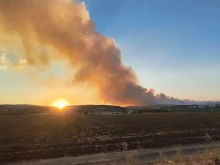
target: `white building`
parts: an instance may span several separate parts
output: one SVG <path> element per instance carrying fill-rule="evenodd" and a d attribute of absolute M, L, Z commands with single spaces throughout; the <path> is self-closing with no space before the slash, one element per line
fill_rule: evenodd
<path fill-rule="evenodd" d="M 134 111 L 130 109 L 128 109 L 127 112 L 128 114 L 132 114 Z"/>

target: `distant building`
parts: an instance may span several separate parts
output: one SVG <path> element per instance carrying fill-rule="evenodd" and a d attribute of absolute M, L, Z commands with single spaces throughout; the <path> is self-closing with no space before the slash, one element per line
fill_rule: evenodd
<path fill-rule="evenodd" d="M 96 112 L 103 113 L 114 113 L 118 112 L 118 110 L 112 107 L 113 108 L 98 108 L 97 107 Z"/>
<path fill-rule="evenodd" d="M 106 108 L 96 108 L 98 109 L 96 110 L 101 112 L 106 110 Z"/>
<path fill-rule="evenodd" d="M 174 109 L 196 109 L 200 107 L 197 105 L 174 105 L 176 106 L 172 106 L 169 108 Z"/>
<path fill-rule="evenodd" d="M 129 110 L 128 108 L 127 113 L 130 114 L 134 113 L 134 111 L 130 109 Z"/>
<path fill-rule="evenodd" d="M 199 106 L 199 108 L 204 108 L 208 105 L 202 104 L 201 104 L 197 106 Z"/>

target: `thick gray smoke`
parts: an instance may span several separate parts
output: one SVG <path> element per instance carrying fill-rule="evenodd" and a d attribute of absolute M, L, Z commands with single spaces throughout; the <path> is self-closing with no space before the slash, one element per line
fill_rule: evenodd
<path fill-rule="evenodd" d="M 114 40 L 102 35 L 95 31 L 95 25 L 91 20 L 84 4 L 76 1 L 60 0 L 0 0 L 0 23 L 3 28 L 2 33 L 8 33 L 13 34 L 15 38 L 19 37 L 24 49 L 24 57 L 29 65 L 38 67 L 41 66 L 49 66 L 54 59 L 67 59 L 73 68 L 78 70 L 73 78 L 73 82 L 86 83 L 92 88 L 96 89 L 99 98 L 107 103 L 122 105 L 137 105 L 162 104 L 182 104 L 184 101 L 170 97 L 163 94 L 155 94 L 153 90 L 149 90 L 139 85 L 137 77 L 132 69 L 122 64 L 120 49 L 114 44 Z M 39 47 L 48 47 L 53 49 L 58 53 L 54 54 L 49 52 L 40 50 Z"/>

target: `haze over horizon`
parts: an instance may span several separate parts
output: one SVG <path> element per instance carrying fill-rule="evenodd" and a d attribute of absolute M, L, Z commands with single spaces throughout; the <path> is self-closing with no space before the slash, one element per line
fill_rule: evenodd
<path fill-rule="evenodd" d="M 163 1 L 147 1 L 141 0 L 137 2 L 129 0 L 117 1 L 87 0 L 83 0 L 85 4 L 68 0 L 21 0 L 19 4 L 14 0 L 0 1 L 0 45 L 0 75 L 1 79 L 0 88 L 1 92 L 0 104 L 36 104 L 47 105 L 59 98 L 67 99 L 72 104 L 96 104 L 139 105 L 182 103 L 182 99 L 209 101 L 220 101 L 219 89 L 220 77 L 220 52 L 219 43 L 220 23 L 218 19 L 220 15 L 220 1 L 205 1 L 201 3 L 197 1 L 177 1 L 172 0 L 167 3 Z"/>

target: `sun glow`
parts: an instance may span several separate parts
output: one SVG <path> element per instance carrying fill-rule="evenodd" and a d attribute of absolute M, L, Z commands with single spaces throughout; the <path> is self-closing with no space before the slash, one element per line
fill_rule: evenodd
<path fill-rule="evenodd" d="M 62 109 L 70 104 L 69 103 L 68 101 L 63 99 L 59 99 L 59 100 L 54 101 L 52 105 L 53 106 L 58 107 L 56 108 Z"/>

